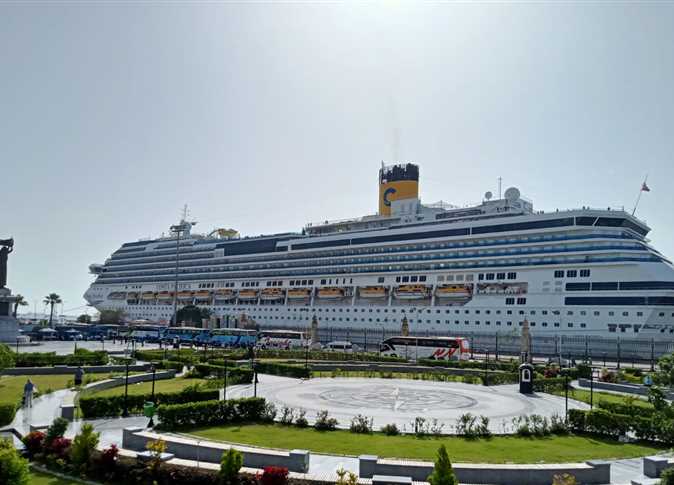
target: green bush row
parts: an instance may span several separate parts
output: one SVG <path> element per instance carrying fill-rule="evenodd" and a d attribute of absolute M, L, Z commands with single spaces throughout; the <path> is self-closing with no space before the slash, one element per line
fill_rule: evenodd
<path fill-rule="evenodd" d="M 539 392 L 550 393 L 556 391 L 564 390 L 567 382 L 564 377 L 555 377 L 557 378 L 538 379 L 534 379 L 533 388 L 535 392 Z"/>
<path fill-rule="evenodd" d="M 312 375 L 310 369 L 300 366 L 267 362 L 255 362 L 257 373 L 268 374 L 283 376 L 297 378 L 308 378 Z"/>
<path fill-rule="evenodd" d="M 193 373 L 195 377 L 203 378 L 213 376 L 223 379 L 225 374 L 225 370 L 227 371 L 228 385 L 234 385 L 239 384 L 252 383 L 253 375 L 253 369 L 237 367 L 232 365 L 224 366 L 202 363 L 194 365 Z"/>
<path fill-rule="evenodd" d="M 157 369 L 162 369 L 175 370 L 179 372 L 183 370 L 184 364 L 185 363 L 178 361 L 166 360 L 162 360 L 154 363 Z"/>
<path fill-rule="evenodd" d="M 79 405 L 84 418 L 93 418 L 115 416 L 121 415 L 124 409 L 125 401 L 124 395 L 104 396 L 81 396 L 79 400 Z M 173 404 L 184 403 L 217 399 L 219 395 L 219 389 L 209 390 L 204 390 L 192 388 L 187 388 L 181 392 L 167 393 L 155 393 L 155 404 Z M 128 408 L 130 413 L 134 414 L 138 414 L 142 413 L 143 405 L 147 402 L 152 400 L 152 396 L 149 392 L 148 394 L 132 395 L 128 395 Z"/>
<path fill-rule="evenodd" d="M 479 369 L 483 370 L 486 368 L 489 370 L 497 370 L 509 372 L 518 372 L 519 362 L 515 361 L 498 361 L 494 360 L 487 362 L 482 361 L 460 360 L 446 360 L 420 359 L 418 364 L 434 367 L 440 367 L 466 369 Z"/>
<path fill-rule="evenodd" d="M 657 412 L 653 407 L 638 406 L 628 403 L 624 403 L 610 402 L 599 399 L 596 405 L 600 408 L 610 413 L 615 414 L 627 415 L 633 417 L 637 416 L 642 417 L 650 417 Z"/>
<path fill-rule="evenodd" d="M 16 412 L 17 406 L 16 404 L 8 403 L 0 403 L 0 426 L 5 426 L 9 424 L 13 421 Z"/>
<path fill-rule="evenodd" d="M 659 413 L 655 413 L 649 416 L 644 416 L 620 414 L 615 414 L 602 409 L 596 409 L 589 411 L 573 409 L 569 411 L 569 425 L 575 432 L 586 432 L 615 437 L 631 432 L 639 439 L 661 442 L 670 445 L 674 444 L 674 419 L 670 419 Z"/>
<path fill-rule="evenodd" d="M 104 365 L 108 363 L 109 358 L 107 352 L 103 351 L 89 351 L 85 349 L 78 349 L 75 354 L 62 355 L 58 355 L 54 352 L 46 352 L 20 353 L 16 355 L 16 367 L 43 367 L 59 365 L 69 365 L 73 366 L 82 365 Z"/>
<path fill-rule="evenodd" d="M 261 420 L 265 411 L 266 402 L 264 398 L 244 398 L 240 399 L 223 401 L 213 400 L 180 404 L 164 404 L 159 406 L 157 413 L 159 420 L 162 429 L 171 430 L 184 427 L 220 425 L 239 422 L 253 422 Z"/>

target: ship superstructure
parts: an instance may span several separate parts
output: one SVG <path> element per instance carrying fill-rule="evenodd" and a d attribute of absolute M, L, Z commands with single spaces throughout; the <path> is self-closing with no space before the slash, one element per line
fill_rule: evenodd
<path fill-rule="evenodd" d="M 406 316 L 412 331 L 473 332 L 517 331 L 525 319 L 537 334 L 565 334 L 649 336 L 674 333 L 674 269 L 669 261 L 648 243 L 649 226 L 624 210 L 584 208 L 552 212 L 534 211 L 533 204 L 512 187 L 496 199 L 488 192 L 481 203 L 462 208 L 441 204 L 423 205 L 418 196 L 419 167 L 412 163 L 383 166 L 379 172 L 379 214 L 352 219 L 309 224 L 300 232 L 241 238 L 234 230 L 217 230 L 207 235 L 191 234 L 188 223 L 179 240 L 174 236 L 123 244 L 104 264 L 89 266 L 97 278 L 85 294 L 86 301 L 98 309 L 120 309 L 130 319 L 171 322 L 175 297 L 178 307 L 193 305 L 208 307 L 219 323 L 245 315 L 266 327 L 298 327 L 308 325 L 315 314 L 323 326 L 346 328 L 398 329 Z"/>

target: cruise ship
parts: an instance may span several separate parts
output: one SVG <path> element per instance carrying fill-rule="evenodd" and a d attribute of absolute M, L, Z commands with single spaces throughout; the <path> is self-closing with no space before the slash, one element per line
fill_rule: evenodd
<path fill-rule="evenodd" d="M 244 238 L 232 229 L 217 229 L 208 234 L 194 234 L 190 223 L 183 219 L 167 237 L 125 243 L 103 263 L 89 266 L 96 278 L 83 297 L 96 309 L 122 310 L 128 320 L 142 319 L 162 323 L 172 322 L 174 304 L 210 308 L 214 326 L 231 326 L 245 317 L 264 327 L 306 328 L 315 316 L 321 326 L 345 329 L 399 330 L 405 317 L 411 331 L 443 332 L 517 332 L 525 318 L 536 334 L 653 337 L 674 334 L 674 269 L 668 259 L 651 246 L 647 238 L 650 228 L 642 221 L 622 209 L 584 207 L 572 210 L 540 211 L 514 187 L 495 197 L 488 191 L 479 204 L 467 207 L 420 203 L 419 194 L 419 167 L 413 163 L 382 165 L 378 178 L 379 189 L 378 214 L 358 218 L 307 224 L 301 231 Z"/>

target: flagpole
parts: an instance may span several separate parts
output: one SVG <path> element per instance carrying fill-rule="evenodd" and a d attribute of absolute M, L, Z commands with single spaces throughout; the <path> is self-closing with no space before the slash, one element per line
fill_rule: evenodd
<path fill-rule="evenodd" d="M 631 215 L 634 216 L 639 203 L 641 198 L 642 193 L 644 192 L 644 188 L 646 184 L 648 176 L 647 174 L 642 185 L 640 188 L 637 199 L 636 201 Z"/>

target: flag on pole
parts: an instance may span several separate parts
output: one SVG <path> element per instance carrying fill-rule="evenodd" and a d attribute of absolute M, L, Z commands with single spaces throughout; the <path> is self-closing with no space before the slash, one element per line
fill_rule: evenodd
<path fill-rule="evenodd" d="M 642 184 L 641 191 L 648 192 L 650 192 L 650 188 L 648 186 L 645 181 Z"/>

